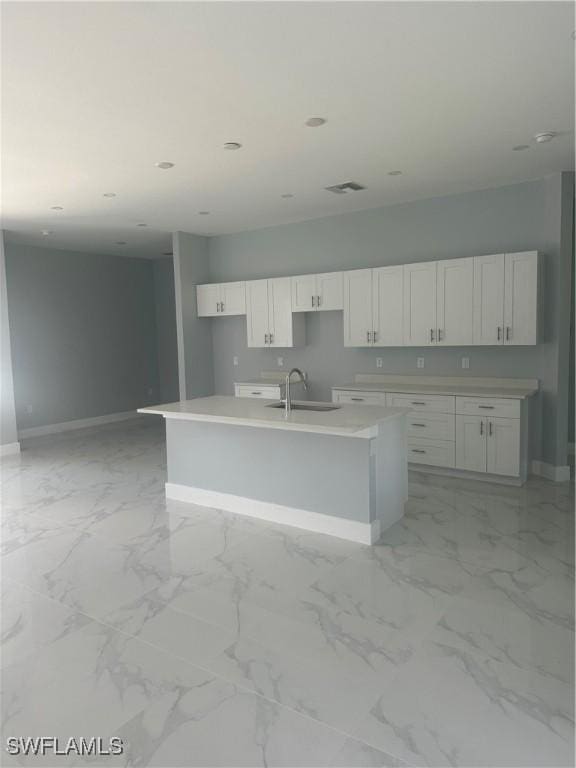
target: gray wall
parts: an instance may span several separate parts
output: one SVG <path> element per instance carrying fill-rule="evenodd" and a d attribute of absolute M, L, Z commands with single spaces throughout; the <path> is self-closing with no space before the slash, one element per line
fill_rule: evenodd
<path fill-rule="evenodd" d="M 157 401 L 159 396 L 154 301 L 154 264 L 148 260 L 28 247 L 6 243 L 6 264 L 15 394 L 18 428 L 23 429 L 129 410 Z"/>
<path fill-rule="evenodd" d="M 197 317 L 195 285 L 210 281 L 208 247 L 208 238 L 181 232 L 175 232 L 173 236 L 175 299 L 176 305 L 176 321 L 178 348 L 179 392 L 181 400 L 212 394 L 214 390 L 213 355 L 210 319 Z"/>
<path fill-rule="evenodd" d="M 8 445 L 18 441 L 17 432 L 14 393 L 11 352 L 9 321 L 6 283 L 4 241 L 3 232 L 0 231 L 0 345 L 0 445 Z"/>
<path fill-rule="evenodd" d="M 173 402 L 179 400 L 178 379 L 178 359 L 175 302 L 174 272 L 173 259 L 164 258 L 154 260 L 154 284 L 156 327 L 159 391 L 159 400 L 163 403 Z"/>
<path fill-rule="evenodd" d="M 251 350 L 246 347 L 245 317 L 222 318 L 212 321 L 215 391 L 219 394 L 233 394 L 233 382 L 276 366 L 277 355 L 283 355 L 285 369 L 296 363 L 310 372 L 312 398 L 329 399 L 331 385 L 351 380 L 355 373 L 377 372 L 375 358 L 383 358 L 383 373 L 417 373 L 416 356 L 425 356 L 425 367 L 421 374 L 488 376 L 538 377 L 542 390 L 531 406 L 531 455 L 554 464 L 566 464 L 566 440 L 560 425 L 567 422 L 567 392 L 562 391 L 568 374 L 561 361 L 568 358 L 569 296 L 566 291 L 572 242 L 568 242 L 563 205 L 573 193 L 573 174 L 558 174 L 528 183 L 359 212 L 210 239 L 210 278 L 215 282 L 384 265 L 475 255 L 537 249 L 545 255 L 544 341 L 536 347 L 503 347 L 459 349 L 344 349 L 341 312 L 307 314 L 307 347 L 291 350 Z M 464 371 L 458 366 L 463 355 L 470 357 L 470 370 Z M 239 367 L 233 367 L 233 355 L 239 356 Z"/>

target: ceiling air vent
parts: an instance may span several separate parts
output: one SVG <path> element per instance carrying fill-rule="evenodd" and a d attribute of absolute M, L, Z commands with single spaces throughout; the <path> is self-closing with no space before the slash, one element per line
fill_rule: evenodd
<path fill-rule="evenodd" d="M 330 186 L 325 188 L 326 190 L 336 194 L 344 194 L 350 191 L 357 191 L 364 190 L 365 187 L 357 183 L 358 182 L 349 181 L 343 183 Z"/>

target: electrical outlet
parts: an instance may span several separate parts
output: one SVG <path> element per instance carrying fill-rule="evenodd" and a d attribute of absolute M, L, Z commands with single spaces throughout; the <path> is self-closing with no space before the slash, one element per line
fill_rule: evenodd
<path fill-rule="evenodd" d="M 379 357 L 377 358 L 376 359 L 376 367 L 378 368 L 382 368 L 383 366 L 383 359 Z"/>
<path fill-rule="evenodd" d="M 419 368 L 421 369 L 425 367 L 425 361 L 423 357 L 418 357 L 417 360 L 417 368 Z"/>
<path fill-rule="evenodd" d="M 470 361 L 469 357 L 462 357 L 461 360 L 461 368 L 464 369 L 469 369 L 470 365 Z"/>
<path fill-rule="evenodd" d="M 234 356 L 233 359 L 233 364 L 234 366 L 238 366 L 239 364 L 239 360 L 238 356 Z"/>
<path fill-rule="evenodd" d="M 278 367 L 283 367 L 284 363 L 284 358 L 281 356 L 280 355 L 277 359 L 277 363 Z"/>
<path fill-rule="evenodd" d="M 28 404 L 25 409 L 27 414 L 32 414 L 33 412 L 33 406 L 32 404 Z"/>

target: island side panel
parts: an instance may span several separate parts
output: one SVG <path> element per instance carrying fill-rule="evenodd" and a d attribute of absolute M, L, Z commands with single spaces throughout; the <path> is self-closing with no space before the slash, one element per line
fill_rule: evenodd
<path fill-rule="evenodd" d="M 166 419 L 168 483 L 227 494 L 364 523 L 370 523 L 371 471 L 370 440 L 293 431 L 277 430 L 176 419 Z"/>
<path fill-rule="evenodd" d="M 408 497 L 407 434 L 407 417 L 404 415 L 380 424 L 378 437 L 371 441 L 371 519 L 378 522 L 380 526 L 374 528 L 375 539 L 403 516 L 405 503 Z"/>

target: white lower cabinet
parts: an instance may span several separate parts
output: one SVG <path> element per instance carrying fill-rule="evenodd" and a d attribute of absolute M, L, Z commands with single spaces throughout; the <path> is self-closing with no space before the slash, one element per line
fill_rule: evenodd
<path fill-rule="evenodd" d="M 520 419 L 500 417 L 486 417 L 470 415 L 456 415 L 456 467 L 465 470 L 517 477 L 520 473 Z"/>

